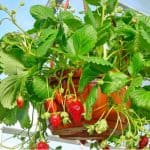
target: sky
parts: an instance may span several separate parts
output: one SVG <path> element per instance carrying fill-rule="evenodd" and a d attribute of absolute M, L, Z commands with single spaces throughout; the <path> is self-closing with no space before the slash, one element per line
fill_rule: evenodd
<path fill-rule="evenodd" d="M 16 17 L 17 23 L 24 29 L 30 29 L 32 26 L 34 22 L 34 20 L 30 14 L 29 11 L 31 5 L 38 4 L 46 4 L 47 2 L 47 0 L 24 0 L 25 4 L 26 5 L 19 9 L 18 9 Z M 10 32 L 18 29 L 13 25 L 13 24 L 6 20 L 6 21 L 3 22 L 0 26 L 0 37 L 2 37 L 5 33 Z M 16 9 L 19 5 L 20 0 L 0 0 L 0 4 L 1 4 L 9 8 L 10 9 Z M 71 5 L 75 8 L 76 8 L 77 11 L 81 11 L 83 8 L 82 4 L 81 6 L 82 0 L 71 0 Z M 0 12 L 0 20 L 5 17 L 6 17 L 6 14 L 1 11 Z"/>
<path fill-rule="evenodd" d="M 31 5 L 38 4 L 46 4 L 47 0 L 24 0 L 25 4 L 25 6 L 21 8 L 18 9 L 16 18 L 19 25 L 24 29 L 30 29 L 32 27 L 34 20 L 31 16 L 29 12 L 29 9 Z M 150 15 L 150 0 L 118 0 L 122 3 L 132 8 L 134 8 L 140 11 L 146 13 L 144 14 Z M 17 30 L 15 26 L 11 23 L 8 21 L 4 21 L 0 26 L 0 37 L 2 37 L 5 33 L 10 32 L 16 30 Z M 19 5 L 20 0 L 0 0 L 0 4 L 7 6 L 10 9 L 16 9 Z M 83 8 L 82 0 L 70 0 L 71 4 L 76 10 L 78 12 L 84 9 Z M 0 20 L 5 17 L 6 17 L 6 14 L 1 11 L 0 12 Z"/>

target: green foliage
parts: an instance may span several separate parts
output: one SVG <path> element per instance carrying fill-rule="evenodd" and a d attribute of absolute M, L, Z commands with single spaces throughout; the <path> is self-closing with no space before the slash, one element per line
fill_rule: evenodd
<path fill-rule="evenodd" d="M 29 128 L 30 126 L 30 120 L 28 110 L 29 106 L 26 102 L 24 106 L 22 109 L 15 108 L 11 109 L 4 108 L 0 103 L 0 123 L 5 123 L 7 125 L 13 125 L 18 121 L 19 121 L 22 128 Z"/>
<path fill-rule="evenodd" d="M 47 37 L 43 37 L 40 39 L 40 43 L 42 39 L 43 41 L 43 38 L 47 39 L 41 44 L 40 44 L 38 48 L 34 50 L 34 54 L 35 52 L 36 56 L 41 57 L 47 54 L 48 51 L 53 44 L 55 39 L 56 39 L 57 32 L 55 30 L 53 31 L 52 29 L 51 33 L 48 34 L 50 35 L 44 35 Z"/>
<path fill-rule="evenodd" d="M 57 150 L 62 150 L 62 146 L 58 146 L 54 149 Z"/>
<path fill-rule="evenodd" d="M 86 54 L 94 48 L 97 38 L 97 34 L 93 27 L 90 25 L 86 25 L 82 28 L 77 30 L 71 37 L 70 39 L 69 37 L 67 49 L 69 53 L 71 53 L 73 55 L 82 55 Z"/>
<path fill-rule="evenodd" d="M 103 26 L 98 28 L 97 30 L 97 34 L 98 38 L 96 45 L 99 46 L 100 46 L 106 43 L 107 42 L 109 42 L 109 39 L 111 36 L 110 37 L 111 33 L 111 23 L 109 20 L 108 22 L 104 22 L 104 25 Z"/>
<path fill-rule="evenodd" d="M 48 19 L 49 18 L 54 19 L 54 13 L 53 9 L 45 6 L 39 5 L 35 5 L 31 7 L 30 10 L 31 15 L 36 19 L 42 20 L 43 19 Z"/>
<path fill-rule="evenodd" d="M 91 120 L 92 116 L 92 108 L 96 100 L 97 96 L 98 86 L 94 86 L 90 92 L 87 98 L 85 103 L 86 111 L 84 117 L 86 120 Z"/>
<path fill-rule="evenodd" d="M 84 0 L 88 3 L 94 5 L 99 5 L 100 4 L 100 0 Z"/>
<path fill-rule="evenodd" d="M 102 91 L 103 93 L 108 94 L 112 93 L 119 90 L 120 89 L 127 84 L 128 80 L 128 76 L 124 74 L 121 72 L 109 72 L 109 73 L 105 75 L 104 80 L 103 78 L 104 83 L 105 84 L 101 85 Z"/>
<path fill-rule="evenodd" d="M 80 79 L 79 86 L 78 90 L 81 92 L 88 83 L 96 78 L 101 74 L 105 73 L 111 69 L 112 67 L 110 63 L 102 59 L 98 58 L 97 59 L 93 57 L 85 58 L 87 57 L 81 57 L 85 59 L 85 61 L 90 62 L 86 64 L 83 69 L 83 72 Z"/>
<path fill-rule="evenodd" d="M 22 128 L 30 128 L 30 125 L 31 121 L 30 123 L 29 110 L 29 103 L 27 102 L 25 102 L 24 107 L 21 109 L 17 109 L 17 114 L 16 114 L 18 122 L 19 121 Z"/>
<path fill-rule="evenodd" d="M 1 104 L 0 102 L 0 122 L 1 124 L 6 115 L 7 111 L 8 110 L 4 108 Z"/>
<path fill-rule="evenodd" d="M 6 113 L 4 118 L 3 118 L 2 122 L 7 125 L 15 125 L 15 124 L 17 121 L 17 116 L 16 118 L 17 113 L 17 109 L 15 108 L 11 109 L 8 109 L 4 110 L 8 113 Z"/>
<path fill-rule="evenodd" d="M 128 72 L 129 70 L 130 75 L 135 76 L 138 74 L 141 69 L 142 69 L 143 65 L 144 62 L 143 57 L 141 53 L 134 53 L 132 58 L 131 59 L 130 63 L 128 67 Z"/>
<path fill-rule="evenodd" d="M 149 102 L 150 98 L 150 91 L 147 91 L 141 88 L 140 88 L 138 89 L 137 89 L 130 94 L 131 100 L 133 105 L 137 107 L 137 108 L 141 108 L 146 110 L 149 111 L 150 111 L 150 100 Z"/>
<path fill-rule="evenodd" d="M 19 74 L 23 72 L 25 68 L 23 64 L 13 57 L 6 53 L 2 51 L 0 51 L 0 64 L 3 69 L 3 72 L 8 75 L 12 75 Z"/>
<path fill-rule="evenodd" d="M 92 12 L 92 11 L 88 5 L 87 6 L 87 10 L 85 15 L 85 19 L 84 17 L 86 23 L 89 24 L 87 23 L 91 24 L 95 29 L 96 27 L 96 21 L 93 13 Z"/>
<path fill-rule="evenodd" d="M 23 87 L 24 78 L 24 74 L 19 74 L 21 75 L 12 75 L 8 77 L 3 80 L 2 81 L 0 84 L 0 102 L 4 108 L 12 109 L 13 108 L 16 106 L 16 97 L 21 93 L 20 89 L 22 85 Z"/>
<path fill-rule="evenodd" d="M 71 30 L 75 31 L 83 26 L 83 25 L 80 19 L 72 14 L 72 13 L 68 11 L 64 11 L 62 12 L 61 12 L 60 16 L 59 16 L 69 28 Z"/>
<path fill-rule="evenodd" d="M 133 77 L 130 83 L 130 86 L 129 84 L 125 95 L 124 102 L 125 100 L 125 102 L 129 99 L 130 95 L 136 88 L 141 87 L 143 79 L 143 77 L 141 76 L 135 76 L 137 77 Z"/>
<path fill-rule="evenodd" d="M 118 1 L 119 0 L 107 0 L 106 3 L 106 13 L 112 13 L 115 9 L 117 5 Z"/>
<path fill-rule="evenodd" d="M 37 76 L 36 75 L 33 79 L 33 90 L 36 96 L 41 99 L 41 101 L 45 100 L 45 99 L 50 97 L 52 93 L 52 90 L 49 86 L 48 88 L 48 83 L 47 83 L 45 78 L 45 81 L 41 78 Z"/>

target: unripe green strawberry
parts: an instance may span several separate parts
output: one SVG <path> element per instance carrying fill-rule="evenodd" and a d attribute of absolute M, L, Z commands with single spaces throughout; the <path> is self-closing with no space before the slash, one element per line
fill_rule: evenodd
<path fill-rule="evenodd" d="M 95 124 L 95 131 L 99 134 L 100 134 L 105 131 L 107 130 L 108 126 L 107 121 L 104 119 L 100 120 Z"/>

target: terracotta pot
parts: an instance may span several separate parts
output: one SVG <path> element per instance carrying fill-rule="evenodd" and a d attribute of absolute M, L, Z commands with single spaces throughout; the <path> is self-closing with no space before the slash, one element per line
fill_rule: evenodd
<path fill-rule="evenodd" d="M 98 119 L 99 119 L 101 115 L 105 110 L 107 114 L 107 112 L 108 112 L 110 108 L 109 103 L 109 97 L 106 95 L 102 93 L 100 89 L 98 89 L 98 95 L 95 105 L 94 103 L 93 112 L 93 118 Z M 113 102 L 113 103 L 117 104 L 121 104 L 123 103 L 123 99 L 126 91 L 126 88 L 122 88 L 122 89 L 118 91 L 111 94 L 111 99 Z M 109 113 L 108 117 L 106 118 L 109 120 L 116 121 L 117 119 L 117 114 L 115 110 L 113 108 Z M 131 105 L 131 101 L 129 99 L 126 104 L 126 106 L 128 109 Z M 121 114 L 120 112 L 119 114 Z"/>
<path fill-rule="evenodd" d="M 110 108 L 109 105 L 108 101 L 108 96 L 102 93 L 100 88 L 98 88 L 97 98 L 95 103 L 93 107 L 92 119 L 90 121 L 86 121 L 83 117 L 79 124 L 74 124 L 62 125 L 55 129 L 53 129 L 50 125 L 50 128 L 53 134 L 58 135 L 63 138 L 81 140 L 86 140 L 90 139 L 97 140 L 102 140 L 109 136 L 109 135 L 113 129 L 115 127 L 117 118 L 117 114 L 114 109 L 112 109 L 107 117 L 107 121 L 109 126 L 109 129 L 105 132 L 101 134 L 96 134 L 96 133 L 90 136 L 89 135 L 85 129 L 84 125 L 87 124 L 94 124 L 100 118 L 102 114 L 106 115 Z M 96 84 L 96 81 L 93 81 L 88 84 L 84 89 L 82 93 L 79 93 L 78 90 L 78 86 L 80 78 L 81 72 L 83 71 L 79 70 L 80 71 L 77 70 L 74 74 L 72 78 L 73 83 L 75 88 L 75 92 L 76 92 L 79 99 L 84 103 L 89 94 L 92 89 Z M 121 97 L 124 96 L 126 90 L 123 88 L 118 92 L 112 93 L 112 95 L 111 96 L 115 104 L 121 104 L 122 102 Z M 65 94 L 67 86 L 67 82 L 68 78 L 67 78 L 69 71 L 64 71 L 63 74 L 62 86 L 64 89 L 64 94 Z M 127 121 L 124 115 L 120 113 L 119 114 L 121 118 L 123 128 L 125 128 L 127 124 Z M 119 124 L 118 123 L 117 128 L 115 134 L 120 134 L 121 130 L 121 125 Z M 51 85 L 57 85 L 58 81 L 55 79 L 50 82 Z M 74 94 L 74 90 L 72 86 L 73 85 L 69 85 L 70 90 L 69 88 L 71 94 Z M 130 106 L 130 102 L 128 102 L 127 105 L 128 108 Z M 58 76 L 60 76 L 60 73 L 58 73 Z"/>

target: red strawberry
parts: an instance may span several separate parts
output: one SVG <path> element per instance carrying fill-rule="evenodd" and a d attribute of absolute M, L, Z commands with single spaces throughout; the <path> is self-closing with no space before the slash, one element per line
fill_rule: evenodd
<path fill-rule="evenodd" d="M 59 114 L 52 114 L 50 118 L 49 117 L 49 121 L 53 128 L 57 128 L 61 123 L 61 118 Z"/>
<path fill-rule="evenodd" d="M 22 96 L 19 96 L 16 101 L 17 103 L 18 108 L 21 108 L 19 109 L 23 108 L 24 104 L 24 100 L 23 100 Z"/>
<path fill-rule="evenodd" d="M 139 145 L 139 149 L 142 149 L 147 146 L 147 145 L 149 141 L 148 137 L 146 136 L 141 136 L 140 138 Z"/>
<path fill-rule="evenodd" d="M 86 144 L 86 140 L 80 140 L 80 142 L 83 146 L 84 145 Z"/>
<path fill-rule="evenodd" d="M 110 150 L 110 147 L 109 146 L 105 146 L 107 147 L 103 148 L 103 150 Z"/>
<path fill-rule="evenodd" d="M 42 141 L 39 141 L 36 146 L 36 150 L 49 150 L 49 146 L 46 142 Z"/>
<path fill-rule="evenodd" d="M 67 9 L 69 6 L 69 0 L 66 0 L 66 2 L 64 6 L 64 9 Z"/>
<path fill-rule="evenodd" d="M 75 124 L 76 123 L 80 123 L 82 115 L 82 114 L 84 111 L 84 109 L 82 103 L 78 100 L 74 101 L 72 101 L 68 104 L 67 109 L 71 117 Z"/>
<path fill-rule="evenodd" d="M 60 91 L 56 91 L 55 96 L 55 100 L 56 100 L 58 104 L 62 105 L 64 101 L 62 94 L 61 95 Z"/>
<path fill-rule="evenodd" d="M 57 110 L 57 106 L 56 102 L 50 99 L 47 99 L 44 104 L 45 110 L 48 111 L 52 113 L 52 112 L 56 112 Z"/>
<path fill-rule="evenodd" d="M 75 98 L 73 95 L 72 95 L 67 95 L 65 99 L 65 104 L 68 112 L 69 104 L 76 99 Z"/>

